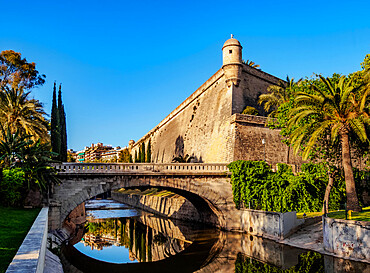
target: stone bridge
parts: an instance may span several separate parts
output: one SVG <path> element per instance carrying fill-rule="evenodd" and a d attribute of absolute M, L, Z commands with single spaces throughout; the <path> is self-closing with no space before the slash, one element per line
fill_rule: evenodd
<path fill-rule="evenodd" d="M 203 222 L 225 230 L 241 230 L 241 212 L 235 208 L 230 181 L 230 174 L 226 164 L 218 163 L 207 164 L 203 163 L 173 163 L 167 164 L 147 163 L 64 163 L 55 165 L 56 169 L 59 170 L 58 176 L 61 181 L 61 185 L 55 185 L 51 191 L 49 215 L 49 229 L 59 228 L 65 219 L 74 208 L 83 202 L 99 194 L 121 188 L 129 188 L 133 187 L 148 188 L 152 187 L 169 190 L 185 197 L 197 208 Z"/>

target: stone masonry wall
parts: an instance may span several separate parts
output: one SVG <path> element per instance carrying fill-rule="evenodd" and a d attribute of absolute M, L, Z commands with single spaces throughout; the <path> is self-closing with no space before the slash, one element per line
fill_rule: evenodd
<path fill-rule="evenodd" d="M 280 135 L 280 130 L 272 130 L 265 126 L 266 118 L 260 117 L 256 117 L 244 115 L 237 115 L 233 119 L 233 124 L 235 127 L 235 147 L 234 160 L 262 160 L 266 159 L 266 162 L 274 166 L 278 163 L 284 163 L 294 165 L 296 171 L 303 162 L 300 157 L 294 155 L 292 149 L 280 141 L 283 139 Z M 261 143 L 263 138 L 265 140 L 265 144 Z"/>
<path fill-rule="evenodd" d="M 148 195 L 128 194 L 117 192 L 112 192 L 112 199 L 119 202 L 124 203 L 129 205 L 158 215 L 175 219 L 185 220 L 189 221 L 200 222 L 201 218 L 197 210 L 191 202 L 184 198 L 180 196 L 176 197 L 172 197 L 154 196 Z"/>
<path fill-rule="evenodd" d="M 323 217 L 323 238 L 324 246 L 325 250 L 326 250 L 344 258 L 353 258 L 361 260 L 365 260 L 369 261 L 370 253 L 370 222 L 348 220 L 334 219 L 327 217 Z"/>
<path fill-rule="evenodd" d="M 251 106 L 257 109 L 262 116 L 266 116 L 266 113 L 263 108 L 263 105 L 259 105 L 258 102 L 259 95 L 266 93 L 269 86 L 279 84 L 280 79 L 262 71 L 258 69 L 251 67 L 247 65 L 243 65 L 242 74 L 241 80 L 238 87 L 233 86 L 232 107 L 232 114 L 239 113 L 243 111 L 246 106 Z"/>

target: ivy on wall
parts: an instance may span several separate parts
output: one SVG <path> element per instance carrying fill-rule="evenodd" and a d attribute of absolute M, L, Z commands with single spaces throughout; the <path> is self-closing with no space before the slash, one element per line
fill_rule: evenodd
<path fill-rule="evenodd" d="M 326 186 L 328 182 L 328 171 L 326 165 L 322 164 L 307 163 L 302 165 L 302 171 L 295 175 L 292 171 L 291 166 L 284 164 L 278 164 L 278 170 L 274 173 L 265 161 L 245 161 L 239 160 L 229 164 L 228 167 L 232 173 L 231 179 L 234 202 L 237 208 L 244 207 L 268 211 L 285 212 L 291 211 L 304 212 L 310 212 L 321 211 Z M 341 205 L 346 201 L 345 190 L 345 184 L 342 175 L 338 174 L 336 178 L 330 195 L 329 206 L 331 210 L 339 209 Z M 362 193 L 369 188 L 369 183 L 367 177 L 369 177 L 369 171 L 361 171 L 354 169 L 360 202 L 362 202 Z"/>

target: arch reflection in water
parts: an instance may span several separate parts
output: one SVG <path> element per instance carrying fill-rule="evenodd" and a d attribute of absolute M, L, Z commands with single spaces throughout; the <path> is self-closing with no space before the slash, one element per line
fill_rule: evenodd
<path fill-rule="evenodd" d="M 91 256 L 86 252 L 79 251 L 77 246 L 68 245 L 63 248 L 61 258 L 65 272 L 173 272 L 179 273 L 184 272 L 213 273 L 218 272 L 242 273 L 247 272 L 277 272 L 281 273 L 304 272 L 353 272 L 370 273 L 370 265 L 336 258 L 284 245 L 268 240 L 246 234 L 223 232 L 212 229 L 206 229 L 183 222 L 160 218 L 144 212 L 137 211 L 138 216 L 130 217 L 122 217 L 122 210 L 119 218 L 101 219 L 87 217 L 90 221 L 85 224 L 85 232 L 78 241 L 89 249 L 93 248 L 95 253 L 121 247 L 127 250 L 126 254 L 117 254 L 120 259 L 114 260 L 114 254 L 108 254 L 110 261 Z M 94 215 L 93 211 L 88 211 L 87 215 Z"/>
<path fill-rule="evenodd" d="M 145 216 L 129 219 L 128 218 L 100 219 L 86 223 L 85 227 L 86 231 L 81 241 L 74 245 L 76 249 L 88 256 L 99 260 L 114 263 L 147 262 L 155 261 L 167 258 L 184 250 L 191 242 L 176 238 L 172 238 L 155 229 L 140 222 Z"/>

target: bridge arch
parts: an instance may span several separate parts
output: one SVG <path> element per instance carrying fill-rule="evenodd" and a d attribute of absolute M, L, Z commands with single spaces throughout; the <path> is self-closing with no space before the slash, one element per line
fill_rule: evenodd
<path fill-rule="evenodd" d="M 59 177 L 62 183 L 54 187 L 53 191 L 52 200 L 60 202 L 59 226 L 73 209 L 83 202 L 102 193 L 122 188 L 141 187 L 154 187 L 162 189 L 166 189 L 183 196 L 195 205 L 204 223 L 227 230 L 238 229 L 232 227 L 230 219 L 237 215 L 233 201 L 229 176 L 225 171 L 225 164 L 217 164 L 208 172 L 203 169 L 208 168 L 207 164 L 187 164 L 185 172 L 177 171 L 173 172 L 174 165 L 178 167 L 183 167 L 182 164 L 167 164 L 165 170 L 156 171 L 153 164 L 131 164 L 128 169 L 128 172 L 117 172 L 117 163 L 114 167 L 108 166 L 113 164 L 103 164 L 103 167 L 90 164 L 73 164 L 73 168 L 70 168 L 72 164 L 68 164 L 67 171 L 59 173 Z M 150 165 L 151 171 L 141 169 L 146 165 Z M 92 171 L 96 168 L 99 172 Z M 105 167 L 105 172 L 100 171 Z M 64 164 L 59 168 L 64 168 Z M 85 171 L 90 169 L 90 173 Z M 201 168 L 197 165 L 203 165 Z"/>

